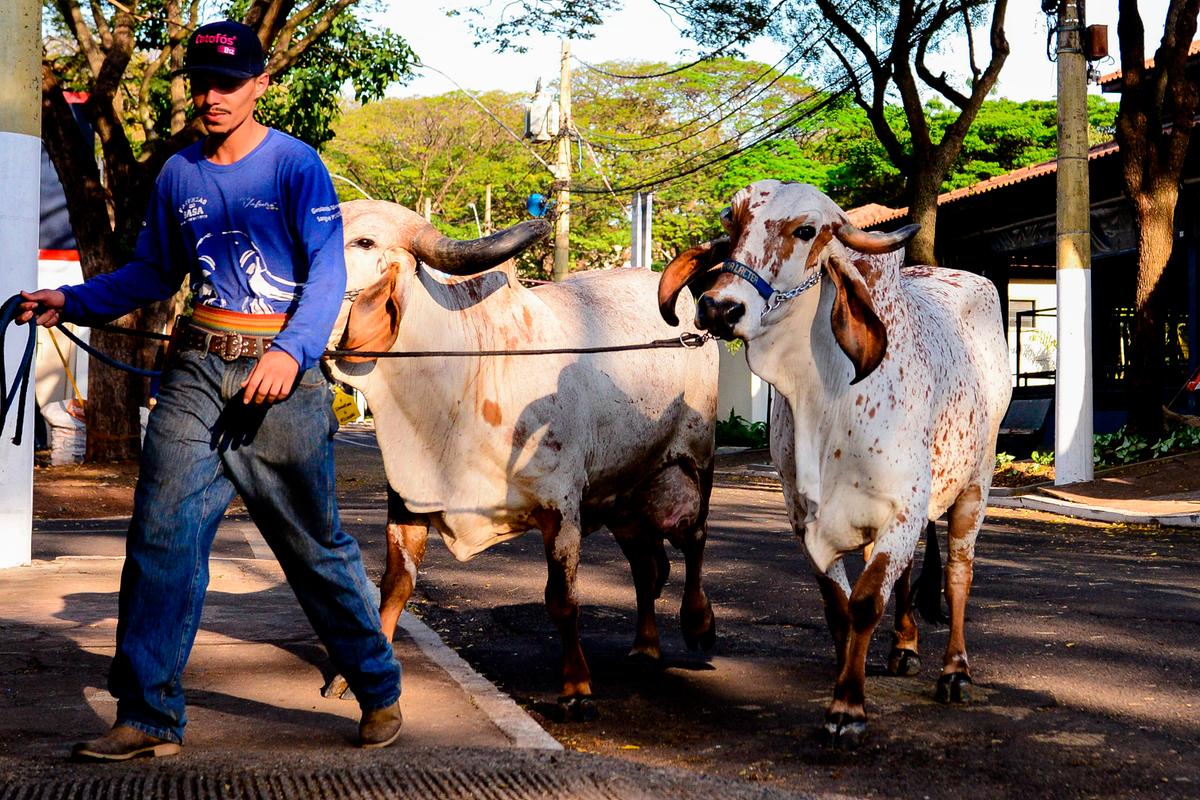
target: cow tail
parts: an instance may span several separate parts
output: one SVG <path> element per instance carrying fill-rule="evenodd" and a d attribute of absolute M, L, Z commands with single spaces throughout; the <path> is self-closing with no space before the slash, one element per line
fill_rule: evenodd
<path fill-rule="evenodd" d="M 926 530 L 926 545 L 921 572 L 915 581 L 915 607 L 923 619 L 932 624 L 944 624 L 949 622 L 949 617 L 944 613 L 941 600 L 942 594 L 943 569 L 935 522 L 930 520 Z"/>

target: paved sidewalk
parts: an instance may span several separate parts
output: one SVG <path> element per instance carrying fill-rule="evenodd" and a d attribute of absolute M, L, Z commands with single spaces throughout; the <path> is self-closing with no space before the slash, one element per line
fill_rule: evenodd
<path fill-rule="evenodd" d="M 322 698 L 320 691 L 330 674 L 329 662 L 258 530 L 246 520 L 230 519 L 223 523 L 214 545 L 210 586 L 200 632 L 185 675 L 189 717 L 186 750 L 218 746 L 252 750 L 266 742 L 290 742 L 289 748 L 302 751 L 349 747 L 356 733 L 359 710 L 354 701 Z M 125 519 L 37 522 L 33 565 L 0 571 L 0 728 L 0 756 L 64 756 L 70 739 L 102 732 L 114 721 L 115 701 L 104 688 L 107 666 L 113 652 Z M 477 675 L 416 618 L 406 613 L 395 646 L 403 667 L 404 744 L 562 749 L 512 701 Z"/>
<path fill-rule="evenodd" d="M 1021 508 L 1058 514 L 1078 519 L 1135 525 L 1142 524 L 1181 527 L 1200 527 L 1200 452 L 1187 454 L 1099 471 L 1093 481 L 1061 486 L 1047 484 L 1016 488 L 993 487 L 988 502 L 989 506 L 1001 508 Z M 718 462 L 718 477 L 730 482 L 765 487 L 778 486 L 778 475 L 766 450 L 743 450 L 729 449 L 723 453 L 726 466 Z"/>
<path fill-rule="evenodd" d="M 247 519 L 227 518 L 214 542 L 210 585 L 200 632 L 185 674 L 189 721 L 184 750 L 178 757 L 105 765 L 72 764 L 66 759 L 72 742 L 104 732 L 115 719 L 115 701 L 104 685 L 114 645 L 118 592 L 126 519 L 37 521 L 32 565 L 0 570 L 0 800 L 49 797 L 336 798 L 395 796 L 416 792 L 429 799 L 478 797 L 484 785 L 487 797 L 600 797 L 773 798 L 788 795 L 761 787 L 568 752 L 517 705 L 442 643 L 438 635 L 413 615 L 405 613 L 394 645 L 403 666 L 404 733 L 397 744 L 383 751 L 363 751 L 353 746 L 360 711 L 354 701 L 322 698 L 320 690 L 332 673 L 328 660 L 258 531 Z"/>
<path fill-rule="evenodd" d="M 1200 453 L 1189 453 L 1173 457 L 1100 471 L 1092 481 L 1060 486 L 1042 485 L 1017 491 L 992 490 L 989 506 L 1039 510 L 1087 520 L 1128 524 L 1145 524 L 1195 528 L 1200 526 Z"/>

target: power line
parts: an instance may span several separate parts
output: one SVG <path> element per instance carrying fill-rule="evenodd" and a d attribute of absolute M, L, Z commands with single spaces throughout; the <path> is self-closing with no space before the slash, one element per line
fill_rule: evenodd
<path fill-rule="evenodd" d="M 687 135 L 669 142 L 662 142 L 647 147 L 625 148 L 607 144 L 599 144 L 601 148 L 609 151 L 630 154 L 638 154 L 652 152 L 674 146 L 714 128 L 718 126 L 749 106 L 786 76 L 788 70 L 802 59 L 802 54 L 792 61 L 782 70 L 778 70 L 781 61 L 764 71 L 749 84 L 738 91 L 727 100 L 715 107 L 714 111 L 718 110 L 748 90 L 765 76 L 774 73 L 774 77 L 769 82 L 732 110 L 701 128 L 694 130 L 692 126 L 708 117 L 712 112 L 694 118 L 688 122 L 673 129 L 650 136 L 636 136 L 631 141 L 647 140 L 661 136 L 687 131 Z M 618 137 L 596 134 L 600 138 L 615 140 Z M 799 49 L 800 44 L 787 54 L 786 58 Z"/>
<path fill-rule="evenodd" d="M 456 81 L 444 72 L 423 62 L 419 62 L 413 66 L 419 69 L 426 69 L 434 72 L 449 80 L 458 90 L 469 98 L 477 105 L 494 121 L 515 140 L 525 148 L 540 163 L 553 174 L 554 170 L 548 162 L 525 142 L 523 138 L 513 131 L 481 101 L 478 97 L 467 90 Z"/>
<path fill-rule="evenodd" d="M 577 57 L 573 56 L 576 61 L 589 70 L 608 77 L 621 80 L 646 80 L 664 77 L 679 73 L 706 61 L 713 59 L 721 53 L 740 43 L 747 35 L 761 32 L 767 25 L 774 14 L 789 0 L 779 0 L 763 17 L 761 23 L 749 25 L 720 47 L 694 61 L 662 72 L 646 74 L 622 74 L 607 71 L 588 63 Z"/>
<path fill-rule="evenodd" d="M 804 108 L 805 103 L 796 103 L 761 121 L 746 131 L 693 154 L 639 181 L 614 188 L 613 192 L 632 192 L 670 183 L 736 156 L 783 133 L 800 121 L 811 116 L 836 101 L 850 89 L 847 84 L 827 94 L 810 107 Z M 783 121 L 760 136 L 691 167 L 684 169 L 680 168 L 739 140 L 744 140 L 747 133 L 788 115 Z M 576 186 L 575 191 L 584 194 L 597 194 L 606 191 L 597 187 Z"/>

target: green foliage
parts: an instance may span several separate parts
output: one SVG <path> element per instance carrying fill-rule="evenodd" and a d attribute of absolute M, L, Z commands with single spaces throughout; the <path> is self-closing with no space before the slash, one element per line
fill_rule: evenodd
<path fill-rule="evenodd" d="M 869 203 L 905 206 L 905 181 L 879 144 L 863 110 L 844 98 L 820 98 L 805 81 L 756 63 L 720 57 L 669 75 L 629 81 L 582 69 L 573 82 L 573 116 L 583 141 L 572 141 L 571 253 L 573 270 L 618 266 L 629 260 L 629 192 L 612 193 L 605 187 L 650 184 L 655 194 L 653 265 L 659 269 L 686 247 L 721 234 L 717 213 L 741 187 L 765 178 L 814 183 L 846 209 Z M 495 227 L 506 226 L 526 217 L 525 200 L 532 191 L 552 196 L 552 177 L 530 152 L 462 93 L 348 105 L 324 153 L 330 169 L 362 186 L 369 194 L 420 210 L 426 198 L 431 201 L 435 226 L 459 239 L 478 235 L 471 203 L 482 218 L 485 187 L 491 184 Z M 1053 103 L 997 100 L 986 102 L 943 188 L 947 190 L 1050 158 L 1055 148 L 1056 124 Z M 655 176 L 670 177 L 701 163 L 726 142 L 759 123 L 796 108 L 821 108 L 783 134 L 679 179 L 656 184 Z M 490 91 L 479 98 L 510 130 L 521 131 L 527 95 Z M 544 242 L 522 258 L 519 269 L 527 277 L 548 277 L 550 245 Z M 606 72 L 654 76 L 671 68 L 664 63 L 625 62 L 599 65 Z M 1116 105 L 1100 97 L 1089 101 L 1096 132 L 1111 126 Z M 932 102 L 926 108 L 937 138 L 954 117 L 952 111 Z M 885 112 L 895 129 L 904 130 L 903 110 L 890 106 Z M 555 143 L 528 146 L 549 162 L 555 160 Z M 345 200 L 359 195 L 348 184 L 337 184 Z"/>
<path fill-rule="evenodd" d="M 298 65 L 287 72 L 281 81 L 272 85 L 259 103 L 258 117 L 265 124 L 285 130 L 317 148 L 333 137 L 332 125 L 342 110 L 338 98 L 343 85 L 348 82 L 352 85 L 355 99 L 360 102 L 381 98 L 388 85 L 406 78 L 416 57 L 402 38 L 388 32 L 367 32 L 355 18 L 343 15 L 330 31 L 330 35 L 304 54 Z"/>
<path fill-rule="evenodd" d="M 1031 452 L 1030 460 L 1037 464 L 1044 466 L 1050 466 L 1054 464 L 1054 451 L 1039 451 L 1035 450 Z"/>
<path fill-rule="evenodd" d="M 339 99 L 344 86 L 350 83 L 355 101 L 360 103 L 381 98 L 388 86 L 409 78 L 416 56 L 403 38 L 389 31 L 369 28 L 360 18 L 366 13 L 378 9 L 378 5 L 360 3 L 357 14 L 345 11 L 335 18 L 328 31 L 306 50 L 292 67 L 273 83 L 257 105 L 256 116 L 265 124 L 284 130 L 318 148 L 333 136 L 332 125 L 343 109 Z M 308 34 L 316 20 L 315 16 L 298 27 L 294 39 Z M 235 15 L 240 18 L 238 6 L 247 5 L 245 0 L 235 3 Z"/>
<path fill-rule="evenodd" d="M 995 468 L 998 470 L 1003 470 L 1009 467 L 1015 460 L 1014 456 L 1006 452 L 997 452 L 995 458 Z"/>
<path fill-rule="evenodd" d="M 1180 452 L 1200 449 L 1200 428 L 1184 425 L 1177 425 L 1169 428 L 1163 437 L 1151 443 L 1144 437 L 1124 427 L 1110 434 L 1099 434 L 1094 437 L 1094 464 L 1100 467 L 1115 466 L 1153 459 Z"/>
<path fill-rule="evenodd" d="M 716 446 L 766 447 L 768 443 L 768 434 L 766 422 L 750 422 L 736 413 L 731 409 L 729 418 L 725 420 L 718 420 L 716 424 Z"/>

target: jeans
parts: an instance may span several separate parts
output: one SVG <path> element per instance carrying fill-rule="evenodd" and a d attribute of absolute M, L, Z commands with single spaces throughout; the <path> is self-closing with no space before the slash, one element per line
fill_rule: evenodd
<path fill-rule="evenodd" d="M 109 690 L 118 699 L 117 721 L 158 737 L 181 743 L 186 720 L 182 674 L 197 633 L 209 577 L 208 560 L 216 529 L 235 491 L 241 496 L 252 518 L 276 556 L 302 608 L 338 670 L 345 676 L 364 711 L 390 706 L 400 697 L 400 668 L 382 628 L 356 541 L 341 528 L 336 505 L 332 438 L 337 429 L 325 380 L 318 366 L 305 373 L 290 396 L 268 407 L 242 404 L 240 385 L 257 362 L 249 357 L 226 363 L 215 355 L 186 350 L 173 358 L 148 421 L 121 583 L 116 652 L 109 676 Z"/>

